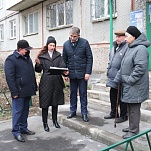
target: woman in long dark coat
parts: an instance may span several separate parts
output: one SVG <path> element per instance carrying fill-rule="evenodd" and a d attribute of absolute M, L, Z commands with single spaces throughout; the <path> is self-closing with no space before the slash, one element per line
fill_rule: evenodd
<path fill-rule="evenodd" d="M 58 105 L 63 105 L 64 103 L 64 94 L 63 90 L 64 86 L 64 82 L 62 76 L 60 75 L 51 75 L 48 70 L 49 70 L 50 67 L 65 67 L 65 65 L 64 63 L 60 52 L 56 51 L 56 41 L 54 37 L 50 36 L 47 40 L 46 47 L 45 45 L 41 51 L 40 51 L 36 60 L 35 71 L 39 73 L 42 71 L 43 71 L 43 73 L 40 80 L 39 89 L 39 94 L 40 108 L 42 108 L 42 118 L 44 129 L 45 131 L 49 132 L 49 127 L 47 121 L 48 116 L 48 112 L 49 106 L 52 106 L 52 116 L 53 124 L 56 128 L 60 128 L 60 126 L 57 121 Z"/>

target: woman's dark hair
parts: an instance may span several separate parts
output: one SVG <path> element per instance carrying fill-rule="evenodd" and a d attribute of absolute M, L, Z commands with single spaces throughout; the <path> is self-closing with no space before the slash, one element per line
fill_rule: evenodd
<path fill-rule="evenodd" d="M 37 58 L 41 55 L 47 53 L 48 51 L 48 46 L 44 46 L 39 52 L 37 56 Z M 53 50 L 56 51 L 56 48 Z"/>

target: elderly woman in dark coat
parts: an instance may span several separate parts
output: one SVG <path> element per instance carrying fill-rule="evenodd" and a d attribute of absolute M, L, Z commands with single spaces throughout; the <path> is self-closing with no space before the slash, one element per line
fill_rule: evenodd
<path fill-rule="evenodd" d="M 40 108 L 42 108 L 42 117 L 44 129 L 45 131 L 49 132 L 49 127 L 47 121 L 48 116 L 48 112 L 49 106 L 52 106 L 52 114 L 53 126 L 54 124 L 56 128 L 60 128 L 60 126 L 57 121 L 58 105 L 63 105 L 64 103 L 64 94 L 63 90 L 64 86 L 64 82 L 62 76 L 60 75 L 51 75 L 48 70 L 49 70 L 50 67 L 65 67 L 65 65 L 64 63 L 60 52 L 56 51 L 56 41 L 54 37 L 50 36 L 51 37 L 48 37 L 46 45 L 39 53 L 37 58 L 36 59 L 35 71 L 39 73 L 43 70 L 43 73 L 40 80 L 39 88 L 39 92 Z"/>
<path fill-rule="evenodd" d="M 115 79 L 116 82 L 121 82 L 122 86 L 121 88 L 122 92 L 122 102 L 123 102 L 127 103 L 128 111 L 129 123 L 129 127 L 125 129 L 123 129 L 123 132 L 128 132 L 123 136 L 124 140 L 139 133 L 140 113 L 140 111 L 141 103 L 148 99 L 149 95 L 149 78 L 148 63 L 149 55 L 147 49 L 148 46 L 149 48 L 150 43 L 147 39 L 145 35 L 138 30 L 135 26 L 129 26 L 126 31 L 125 35 L 126 37 L 125 39 L 128 44 L 128 49 L 122 61 L 120 70 L 116 76 Z"/>

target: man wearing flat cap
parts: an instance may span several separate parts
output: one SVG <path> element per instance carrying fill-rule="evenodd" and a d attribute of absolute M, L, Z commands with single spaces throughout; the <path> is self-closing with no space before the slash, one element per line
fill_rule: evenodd
<path fill-rule="evenodd" d="M 127 51 L 128 46 L 125 41 L 125 31 L 121 30 L 119 30 L 114 33 L 116 36 L 116 41 L 114 41 L 112 50 L 110 51 L 109 58 L 109 62 L 107 70 L 107 79 L 106 86 L 109 87 L 110 87 L 110 97 L 111 109 L 110 114 L 104 117 L 104 119 L 110 119 L 115 118 L 116 114 L 117 95 L 118 93 L 118 83 L 115 82 L 114 79 L 116 75 L 120 68 L 121 64 L 121 62 L 124 56 L 126 51 Z M 117 113 L 117 118 L 116 123 L 123 123 L 121 122 L 127 121 L 128 117 L 127 116 L 127 105 L 125 103 L 121 102 L 120 96 L 120 92 L 119 94 L 118 103 L 120 107 L 120 114 Z"/>
<path fill-rule="evenodd" d="M 7 83 L 11 94 L 12 100 L 12 133 L 18 142 L 26 142 L 21 134 L 22 134 L 32 135 L 36 133 L 28 129 L 28 124 L 27 120 L 29 111 L 29 101 L 31 100 L 31 96 L 35 95 L 36 93 L 37 87 L 34 69 L 33 66 L 32 61 L 29 55 L 32 48 L 26 40 L 19 40 L 17 44 L 17 49 L 10 55 L 6 58 L 4 67 L 5 69 L 5 74 Z"/>

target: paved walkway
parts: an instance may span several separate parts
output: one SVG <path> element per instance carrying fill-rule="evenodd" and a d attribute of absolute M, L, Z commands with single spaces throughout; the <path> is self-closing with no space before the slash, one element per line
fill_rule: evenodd
<path fill-rule="evenodd" d="M 29 135 L 31 136 L 23 135 L 26 141 L 22 143 L 15 140 L 11 133 L 11 120 L 3 121 L 0 122 L 0 151 L 97 151 L 101 148 L 107 146 L 99 142 L 92 140 L 89 136 L 85 136 L 78 132 L 65 126 L 61 125 L 61 129 L 56 129 L 56 128 L 52 126 L 52 122 L 50 119 L 49 122 L 50 132 L 45 132 L 43 128 L 41 120 L 41 116 L 32 116 L 34 117 L 29 117 L 28 122 L 29 120 L 29 129 L 34 131 L 37 133 L 34 135 Z"/>
<path fill-rule="evenodd" d="M 103 118 L 109 110 L 109 106 L 101 105 L 100 101 L 95 100 L 93 103 L 89 101 L 88 108 L 90 121 L 86 123 L 82 121 L 80 110 L 80 105 L 78 100 L 78 105 L 77 116 L 71 119 L 67 119 L 66 115 L 67 116 L 69 112 L 69 104 L 67 101 L 65 105 L 59 106 L 58 120 L 61 126 L 61 129 L 57 129 L 52 126 L 51 115 L 51 108 L 49 114 L 49 119 L 50 133 L 44 131 L 41 120 L 41 116 L 34 116 L 29 118 L 29 129 L 36 131 L 36 134 L 32 136 L 28 136 L 24 135 L 26 142 L 24 143 L 17 142 L 11 134 L 11 120 L 0 122 L 0 151 L 13 151 L 11 150 L 18 151 L 16 150 L 23 151 L 27 150 L 32 151 L 44 151 L 42 150 L 49 151 L 99 151 L 109 145 L 122 141 L 122 137 L 125 133 L 122 132 L 122 129 L 128 127 L 128 121 L 116 125 L 116 128 L 114 128 L 114 119 L 106 120 Z M 139 151 L 149 151 L 147 141 L 145 135 L 133 141 L 134 146 L 134 150 Z M 151 128 L 151 123 L 147 122 L 141 121 L 140 126 L 140 131 L 142 132 L 147 130 Z M 100 75 L 92 75 L 90 81 L 92 83 L 98 82 Z M 38 114 L 41 115 L 41 108 L 38 109 Z M 118 148 L 118 150 L 122 151 L 124 148 Z M 151 137 L 151 134 L 148 135 Z M 114 151 L 116 150 L 111 150 Z"/>

